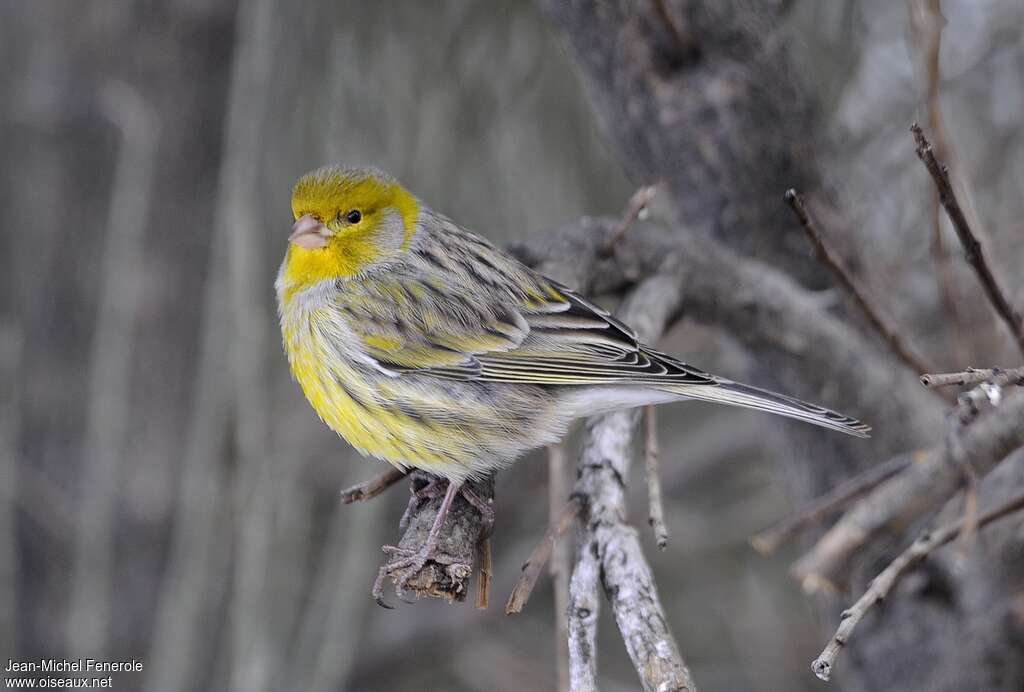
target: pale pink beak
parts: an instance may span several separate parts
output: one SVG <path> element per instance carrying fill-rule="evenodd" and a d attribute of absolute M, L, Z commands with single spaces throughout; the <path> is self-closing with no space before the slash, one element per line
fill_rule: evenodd
<path fill-rule="evenodd" d="M 292 232 L 288 239 L 290 243 L 306 249 L 313 249 L 326 247 L 329 232 L 322 222 L 307 214 L 296 220 L 292 228 Z"/>

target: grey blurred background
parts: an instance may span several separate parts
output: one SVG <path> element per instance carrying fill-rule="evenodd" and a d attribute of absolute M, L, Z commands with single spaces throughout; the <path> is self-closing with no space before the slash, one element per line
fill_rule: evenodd
<path fill-rule="evenodd" d="M 363 2 L 256 0 L 78 1 L 0 2 L 0 389 L 0 658 L 87 657 L 142 660 L 144 672 L 114 675 L 119 690 L 510 690 L 555 688 L 551 585 L 543 581 L 523 615 L 509 619 L 500 607 L 547 522 L 546 469 L 537 454 L 498 477 L 494 593 L 489 611 L 428 601 L 384 612 L 368 596 L 383 544 L 394 541 L 406 495 L 403 485 L 370 504 L 338 506 L 338 489 L 379 472 L 321 424 L 289 378 L 277 332 L 272 283 L 290 228 L 289 189 L 299 174 L 324 163 L 374 164 L 395 174 L 428 204 L 499 243 L 522 240 L 584 215 L 619 214 L 635 187 L 604 143 L 570 57 L 538 8 L 525 1 Z M 922 111 L 922 81 L 904 2 L 795 0 L 784 11 L 795 66 L 839 143 L 827 169 L 862 235 L 842 249 L 870 275 L 874 291 L 934 361 L 956 366 L 1007 362 L 1008 341 L 988 315 L 972 309 L 980 297 L 965 266 L 954 266 L 963 316 L 956 330 L 943 321 L 929 250 L 930 191 L 905 129 Z M 807 669 L 827 630 L 785 571 L 794 551 L 763 559 L 746 546 L 747 536 L 784 514 L 795 502 L 762 441 L 765 421 L 753 414 L 693 404 L 667 408 L 661 429 L 671 543 L 663 554 L 644 536 L 679 645 L 705 690 L 800 690 L 818 687 Z M 942 57 L 944 114 L 970 206 L 1008 277 L 1024 257 L 1024 39 L 1024 7 L 1019 0 L 948 0 Z M 758 364 L 716 332 L 684 320 L 660 345 L 701 366 L 739 378 Z M 613 625 L 601 627 L 601 673 L 607 690 L 635 689 L 635 676 Z M 644 495 L 634 486 L 635 523 L 644 525 Z M 1024 303 L 1024 282 L 1015 281 L 1017 305 Z"/>

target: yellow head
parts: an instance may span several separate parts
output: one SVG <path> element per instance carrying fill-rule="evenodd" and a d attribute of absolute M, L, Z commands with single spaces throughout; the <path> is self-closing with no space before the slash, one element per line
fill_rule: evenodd
<path fill-rule="evenodd" d="M 419 205 L 415 197 L 388 175 L 375 169 L 348 169 L 328 165 L 304 175 L 296 184 L 292 196 L 293 225 L 288 249 L 279 279 L 279 288 L 286 299 L 296 292 L 324 280 L 353 276 L 380 262 L 393 258 L 408 249 L 417 228 Z"/>

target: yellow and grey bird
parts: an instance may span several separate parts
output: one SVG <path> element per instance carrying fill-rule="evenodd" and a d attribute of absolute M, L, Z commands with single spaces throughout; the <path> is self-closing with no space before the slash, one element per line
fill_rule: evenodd
<path fill-rule="evenodd" d="M 282 337 L 292 373 L 321 419 L 357 449 L 401 468 L 418 468 L 450 481 L 442 510 L 421 552 L 407 557 L 410 571 L 416 571 L 434 551 L 446 511 L 463 481 L 505 467 L 527 451 L 560 440 L 573 419 L 618 409 L 690 399 L 711 401 L 771 412 L 864 438 L 871 429 L 858 421 L 818 406 L 712 375 L 639 342 L 633 329 L 575 292 L 533 270 L 485 240 L 428 208 L 393 178 L 378 170 L 326 166 L 301 177 L 292 194 L 294 225 L 276 283 Z"/>

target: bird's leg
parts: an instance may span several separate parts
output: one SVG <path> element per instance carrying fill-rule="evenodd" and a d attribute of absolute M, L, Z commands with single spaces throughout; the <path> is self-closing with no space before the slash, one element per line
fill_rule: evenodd
<path fill-rule="evenodd" d="M 404 557 L 382 566 L 375 581 L 372 592 L 377 603 L 383 607 L 388 607 L 383 600 L 383 580 L 388 574 L 401 573 L 396 582 L 396 594 L 405 601 L 405 588 L 411 579 L 416 576 L 428 561 L 437 557 L 440 534 L 454 499 L 462 486 L 462 482 L 449 482 L 446 493 L 425 541 L 417 551 L 409 551 L 393 546 L 385 546 L 381 549 L 388 553 L 405 553 Z"/>
<path fill-rule="evenodd" d="M 404 532 L 414 513 L 423 501 L 435 498 L 439 495 L 442 479 L 416 470 L 411 473 L 410 498 L 399 524 L 399 530 Z M 424 485 L 417 488 L 417 481 L 426 479 Z"/>
<path fill-rule="evenodd" d="M 490 502 L 483 499 L 473 490 L 467 485 L 463 485 L 460 489 L 461 494 L 469 504 L 473 506 L 480 514 L 482 527 L 480 537 L 480 541 L 490 537 L 495 523 L 495 512 Z"/>

